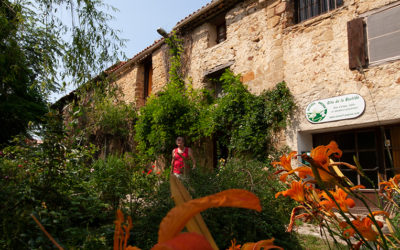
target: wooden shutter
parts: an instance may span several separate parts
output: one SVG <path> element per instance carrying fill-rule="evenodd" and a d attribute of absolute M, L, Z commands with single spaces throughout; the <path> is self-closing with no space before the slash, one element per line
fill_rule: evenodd
<path fill-rule="evenodd" d="M 356 69 L 361 66 L 366 66 L 365 48 L 364 25 L 363 18 L 357 18 L 347 23 L 348 42 L 349 60 L 349 69 Z"/>

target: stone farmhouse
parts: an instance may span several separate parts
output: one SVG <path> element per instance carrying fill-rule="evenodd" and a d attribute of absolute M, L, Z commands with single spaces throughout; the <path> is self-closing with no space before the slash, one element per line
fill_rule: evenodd
<path fill-rule="evenodd" d="M 353 155 L 357 155 L 366 173 L 374 183 L 378 184 L 378 173 L 387 178 L 400 171 L 400 1 L 390 0 L 215 0 L 178 22 L 174 29 L 184 40 L 184 74 L 191 77 L 194 88 L 213 88 L 218 95 L 221 86 L 209 79 L 219 76 L 227 68 L 242 76 L 242 80 L 254 94 L 275 86 L 278 82 L 285 81 L 293 94 L 298 108 L 292 120 L 292 124 L 284 133 L 280 142 L 301 153 L 310 151 L 313 147 L 327 143 L 331 140 L 337 141 L 344 153 L 341 161 L 353 162 Z M 161 38 L 127 61 L 116 65 L 109 70 L 116 78 L 116 83 L 124 93 L 123 99 L 127 102 L 133 102 L 138 106 L 145 105 L 148 96 L 161 90 L 168 80 L 168 47 Z M 371 184 L 364 181 L 354 172 L 344 172 L 354 183 L 366 185 L 366 190 L 373 188 Z M 394 166 L 390 163 L 389 158 L 393 158 Z"/>

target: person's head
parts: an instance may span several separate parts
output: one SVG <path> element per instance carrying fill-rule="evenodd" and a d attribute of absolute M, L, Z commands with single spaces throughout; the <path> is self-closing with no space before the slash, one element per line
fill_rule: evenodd
<path fill-rule="evenodd" d="M 176 140 L 176 145 L 179 147 L 183 147 L 185 142 L 183 137 L 177 137 Z"/>

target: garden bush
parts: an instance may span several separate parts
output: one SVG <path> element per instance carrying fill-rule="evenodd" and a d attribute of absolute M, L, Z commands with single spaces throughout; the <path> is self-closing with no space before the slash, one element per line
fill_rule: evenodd
<path fill-rule="evenodd" d="M 0 249 L 34 249 L 53 248 L 52 244 L 34 222 L 30 215 L 35 215 L 53 236 L 58 241 L 65 247 L 96 246 L 102 248 L 110 243 L 105 241 L 112 238 L 113 228 L 112 224 L 114 212 L 110 209 L 111 205 L 104 202 L 100 198 L 99 191 L 95 189 L 90 180 L 93 176 L 91 164 L 96 149 L 91 146 L 80 146 L 75 143 L 71 143 L 71 138 L 67 137 L 60 126 L 60 120 L 52 113 L 48 113 L 43 144 L 37 144 L 33 141 L 23 138 L 16 138 L 13 144 L 1 150 L 0 159 L 0 176 L 2 180 L 0 184 L 1 188 L 0 197 L 3 201 L 1 204 L 0 215 L 2 219 L 0 233 Z"/>
<path fill-rule="evenodd" d="M 255 193 L 259 198 L 263 209 L 261 213 L 245 209 L 229 208 L 221 208 L 209 209 L 202 213 L 204 219 L 217 244 L 221 249 L 225 249 L 229 246 L 232 239 L 236 239 L 238 244 L 246 242 L 256 242 L 262 239 L 276 238 L 274 243 L 287 249 L 297 249 L 299 245 L 296 236 L 285 232 L 288 221 L 287 214 L 289 214 L 296 203 L 290 202 L 282 203 L 275 199 L 275 193 L 285 188 L 272 174 L 265 163 L 253 160 L 248 161 L 244 161 L 240 159 L 229 159 L 219 170 L 214 173 L 203 173 L 200 171 L 194 171 L 191 176 L 190 180 L 185 183 L 194 199 L 232 188 L 244 189 Z"/>

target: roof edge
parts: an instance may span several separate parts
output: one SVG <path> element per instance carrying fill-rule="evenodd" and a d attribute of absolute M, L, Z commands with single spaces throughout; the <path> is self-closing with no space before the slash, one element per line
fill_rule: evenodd
<path fill-rule="evenodd" d="M 160 38 L 162 39 L 157 40 L 151 45 L 144 49 L 140 52 L 135 55 L 118 68 L 113 71 L 109 76 L 117 74 L 126 69 L 127 67 L 140 61 L 149 55 L 155 50 L 162 46 L 164 43 L 165 39 L 164 38 Z"/>
<path fill-rule="evenodd" d="M 215 0 L 210 3 L 197 11 L 190 15 L 186 18 L 179 22 L 174 26 L 173 30 L 178 30 L 187 24 L 191 22 L 197 18 L 211 9 L 215 8 L 215 7 L 224 2 L 224 0 Z"/>

